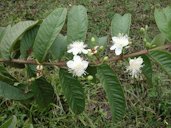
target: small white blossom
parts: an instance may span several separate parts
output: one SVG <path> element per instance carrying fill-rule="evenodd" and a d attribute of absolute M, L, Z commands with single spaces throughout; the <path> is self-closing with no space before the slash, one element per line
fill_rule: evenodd
<path fill-rule="evenodd" d="M 127 71 L 131 73 L 129 74 L 134 78 L 138 78 L 139 74 L 141 73 L 141 69 L 143 66 L 143 59 L 140 57 L 132 59 L 129 60 L 129 66 L 127 67 Z"/>
<path fill-rule="evenodd" d="M 126 35 L 120 34 L 117 36 L 112 37 L 113 44 L 110 49 L 111 50 L 115 50 L 115 54 L 118 55 L 120 55 L 122 52 L 123 47 L 126 47 L 129 43 L 129 37 Z"/>
<path fill-rule="evenodd" d="M 75 76 L 81 76 L 85 74 L 86 73 L 85 69 L 86 70 L 88 66 L 88 62 L 84 60 L 79 56 L 74 56 L 73 60 L 68 61 L 67 63 L 68 69 L 69 67 L 69 72 L 70 72 Z"/>
<path fill-rule="evenodd" d="M 43 65 L 37 65 L 36 70 L 40 71 L 43 70 Z"/>
<path fill-rule="evenodd" d="M 68 46 L 68 51 L 66 52 L 71 53 L 73 53 L 73 55 L 81 54 L 82 53 L 87 54 L 88 52 L 88 50 L 84 48 L 88 47 L 87 46 L 87 45 L 83 43 L 85 42 L 80 41 L 76 41 L 74 42 Z"/>

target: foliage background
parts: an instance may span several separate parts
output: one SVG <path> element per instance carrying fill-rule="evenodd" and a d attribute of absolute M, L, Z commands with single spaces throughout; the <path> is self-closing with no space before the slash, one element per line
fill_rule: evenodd
<path fill-rule="evenodd" d="M 171 127 L 171 81 L 157 66 L 153 65 L 155 69 L 154 79 L 153 80 L 155 84 L 152 86 L 147 85 L 146 80 L 136 81 L 127 78 L 129 77 L 124 73 L 120 73 L 121 80 L 125 93 L 127 101 L 127 110 L 125 118 L 117 124 L 112 124 L 109 108 L 103 91 L 100 85 L 95 85 L 87 83 L 86 88 L 87 98 L 87 107 L 85 112 L 79 116 L 73 116 L 75 115 L 66 109 L 68 109 L 67 104 L 63 101 L 56 100 L 56 105 L 54 104 L 47 110 L 40 110 L 34 103 L 26 106 L 16 101 L 9 101 L 5 99 L 0 99 L 0 124 L 12 115 L 16 115 L 18 119 L 18 127 L 22 127 L 24 123 L 32 122 L 36 128 L 40 127 L 44 128 L 51 127 L 49 128 L 59 127 L 63 128 L 74 127 L 78 128 L 83 127 L 87 128 L 92 127 L 106 128 L 114 126 L 117 127 L 133 127 L 137 128 L 144 127 L 146 128 Z M 122 14 L 129 12 L 132 14 L 132 23 L 130 35 L 134 46 L 129 51 L 137 51 L 143 48 L 143 37 L 140 32 L 141 27 L 149 26 L 150 36 L 156 35 L 158 32 L 154 19 L 154 11 L 155 7 L 165 7 L 171 3 L 170 0 L 1 0 L 0 5 L 0 13 L 1 17 L 0 26 L 5 26 L 11 23 L 15 23 L 22 20 L 31 20 L 42 19 L 57 7 L 69 7 L 72 5 L 76 5 L 80 4 L 85 6 L 88 10 L 89 25 L 88 36 L 89 37 L 93 34 L 100 36 L 110 35 L 110 28 L 112 17 L 116 12 Z M 18 78 L 16 79 L 22 79 L 23 70 L 19 72 L 14 69 L 10 69 L 10 72 Z M 49 79 L 53 77 L 52 83 L 58 84 L 60 82 L 53 76 L 49 74 Z M 119 73 L 121 69 L 125 70 L 118 62 L 117 67 Z M 62 33 L 66 33 L 66 26 L 64 26 Z M 59 92 L 58 96 L 63 97 Z"/>

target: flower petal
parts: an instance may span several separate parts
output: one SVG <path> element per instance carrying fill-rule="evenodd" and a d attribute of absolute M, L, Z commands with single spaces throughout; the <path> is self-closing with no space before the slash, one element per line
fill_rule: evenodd
<path fill-rule="evenodd" d="M 120 55 L 122 52 L 122 47 L 118 47 L 115 49 L 115 53 L 116 55 Z"/>
<path fill-rule="evenodd" d="M 70 49 L 66 52 L 71 53 L 72 53 L 72 49 Z"/>
<path fill-rule="evenodd" d="M 85 54 L 88 54 L 88 50 L 84 49 L 81 51 Z"/>
<path fill-rule="evenodd" d="M 85 70 L 88 66 L 88 62 L 87 61 L 83 61 L 83 66 Z"/>
<path fill-rule="evenodd" d="M 66 63 L 68 67 L 72 69 L 73 68 L 75 67 L 74 63 L 75 62 L 71 60 Z"/>
<path fill-rule="evenodd" d="M 82 61 L 82 58 L 80 56 L 76 55 L 75 55 L 73 59 L 75 63 Z"/>
<path fill-rule="evenodd" d="M 116 49 L 116 45 L 115 44 L 111 46 L 110 49 L 111 50 L 115 50 Z"/>
<path fill-rule="evenodd" d="M 78 54 L 80 52 L 76 49 L 75 49 L 72 51 L 74 56 Z"/>

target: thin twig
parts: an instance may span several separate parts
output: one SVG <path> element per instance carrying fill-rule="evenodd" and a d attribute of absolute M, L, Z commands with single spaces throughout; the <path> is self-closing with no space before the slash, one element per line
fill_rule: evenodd
<path fill-rule="evenodd" d="M 28 59 L 30 60 L 18 59 L 12 59 L 10 60 L 0 59 L 0 63 L 15 63 L 24 64 L 28 64 L 39 65 L 39 63 L 34 60 Z M 63 61 L 59 61 L 61 62 L 44 62 L 40 64 L 43 65 L 53 65 L 61 67 L 59 66 L 65 66 L 65 62 Z"/>

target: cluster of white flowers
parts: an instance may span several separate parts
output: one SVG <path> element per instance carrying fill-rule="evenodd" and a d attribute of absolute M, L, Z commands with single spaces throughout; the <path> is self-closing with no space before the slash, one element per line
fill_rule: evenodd
<path fill-rule="evenodd" d="M 78 76 L 79 77 L 86 74 L 86 70 L 88 66 L 89 62 L 85 60 L 80 56 L 77 54 L 88 54 L 88 53 L 92 55 L 96 54 L 98 50 L 99 46 L 95 46 L 94 48 L 90 49 L 86 49 L 87 47 L 87 45 L 83 43 L 85 42 L 80 41 L 76 41 L 74 42 L 68 46 L 68 53 L 72 53 L 74 55 L 73 59 L 68 61 L 67 63 L 68 69 L 69 67 L 69 72 L 71 72 L 74 76 Z M 117 55 L 121 55 L 123 48 L 129 47 L 127 46 L 131 43 L 129 43 L 129 39 L 128 35 L 120 34 L 117 36 L 112 37 L 113 44 L 110 49 L 111 50 L 115 50 L 115 54 Z M 141 68 L 143 67 L 143 59 L 140 57 L 132 59 L 129 60 L 129 66 L 127 66 L 127 70 L 130 74 L 132 77 L 137 78 L 141 72 Z"/>
<path fill-rule="evenodd" d="M 80 41 L 82 42 L 77 41 L 75 42 L 74 42 L 68 46 L 68 51 L 66 52 L 71 53 L 74 55 L 73 60 L 68 61 L 67 63 L 68 69 L 69 67 L 69 72 L 71 72 L 74 76 L 78 76 L 79 77 L 87 73 L 86 72 L 85 70 L 87 69 L 88 65 L 89 62 L 84 60 L 83 61 L 83 57 L 82 59 L 78 54 L 82 54 L 80 53 L 87 54 L 88 52 L 87 48 L 86 50 L 85 48 L 88 46 L 83 43 L 85 42 Z"/>
<path fill-rule="evenodd" d="M 128 35 L 120 34 L 117 36 L 112 37 L 113 44 L 110 49 L 111 50 L 115 50 L 115 54 L 118 55 L 120 55 L 121 54 L 124 47 L 126 48 L 130 44 Z M 141 73 L 141 69 L 143 66 L 143 59 L 140 57 L 132 59 L 129 60 L 129 66 L 127 66 L 127 70 L 133 78 L 138 78 L 140 73 Z"/>

